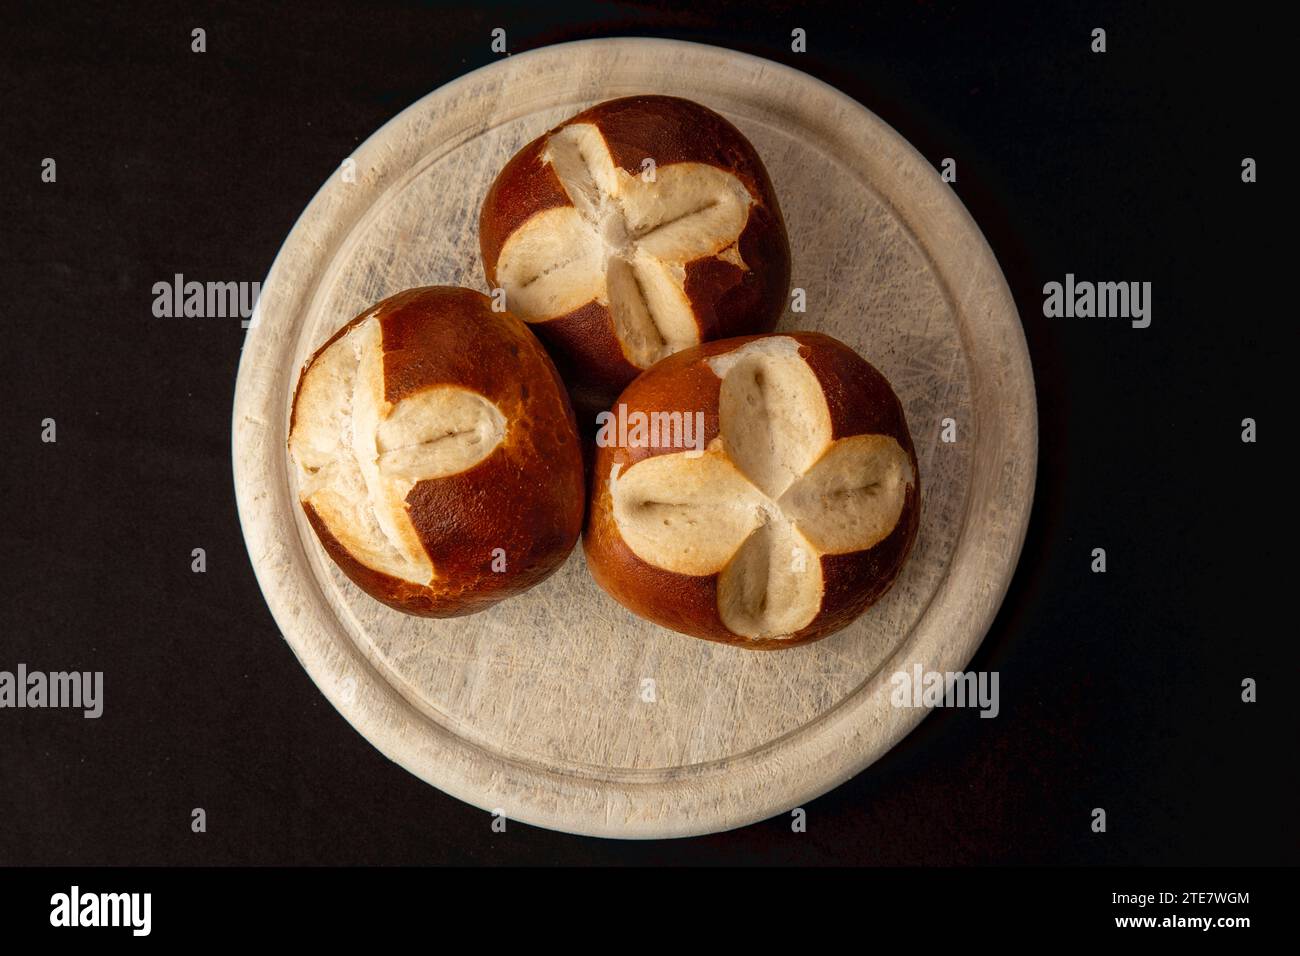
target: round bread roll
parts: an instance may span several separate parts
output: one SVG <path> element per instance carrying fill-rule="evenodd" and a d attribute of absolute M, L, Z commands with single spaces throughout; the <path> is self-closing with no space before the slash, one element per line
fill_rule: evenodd
<path fill-rule="evenodd" d="M 791 333 L 715 341 L 672 355 L 642 375 L 623 393 L 598 436 L 592 496 L 584 542 L 589 568 L 602 587 L 630 610 L 665 627 L 694 636 L 754 649 L 781 649 L 819 639 L 847 625 L 887 591 L 900 572 L 918 531 L 919 481 L 916 458 L 901 405 L 885 377 L 843 343 L 819 333 Z"/>
<path fill-rule="evenodd" d="M 581 455 L 572 409 L 551 360 L 524 324 L 509 314 L 493 312 L 488 298 L 467 288 L 429 287 L 406 291 L 378 303 L 340 329 L 303 367 L 293 404 L 288 445 L 297 476 L 301 505 L 327 553 L 360 588 L 396 610 L 434 618 L 470 614 L 533 586 L 554 571 L 570 552 L 581 530 L 584 490 Z"/>
<path fill-rule="evenodd" d="M 790 278 L 790 256 L 784 223 L 769 177 L 752 145 L 729 121 L 695 102 L 668 96 L 636 96 L 603 102 L 577 115 L 525 146 L 505 166 L 488 192 L 480 216 L 480 246 L 489 287 L 505 289 L 508 308 L 529 323 L 554 356 L 575 401 L 583 409 L 603 409 L 637 375 L 663 357 L 704 341 L 771 330 L 783 311 Z"/>

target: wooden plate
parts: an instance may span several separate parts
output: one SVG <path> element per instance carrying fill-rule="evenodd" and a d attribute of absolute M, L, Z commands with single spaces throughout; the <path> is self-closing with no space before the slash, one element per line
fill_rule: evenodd
<path fill-rule="evenodd" d="M 273 265 L 242 354 L 233 417 L 234 472 L 243 530 L 262 590 L 286 640 L 327 698 L 377 748 L 421 779 L 481 808 L 552 829 L 612 837 L 675 837 L 735 828 L 794 808 L 859 773 L 912 729 L 926 711 L 890 706 L 891 674 L 902 669 L 961 670 L 977 648 L 1007 588 L 1023 541 L 1035 479 L 1037 428 L 1031 367 L 1014 303 L 983 235 L 937 172 L 885 123 L 848 97 L 797 70 L 722 48 L 650 39 L 610 39 L 553 46 L 502 60 L 431 93 L 376 132 L 322 188 L 296 224 Z M 806 290 L 807 312 L 785 315 L 781 327 L 822 330 L 851 344 L 887 375 L 902 398 L 917 447 L 924 494 L 919 540 L 901 578 L 885 599 L 846 630 L 818 644 L 777 653 L 747 652 L 667 632 L 631 616 L 592 583 L 579 547 L 556 575 L 528 593 L 468 619 L 433 621 L 402 616 L 363 595 L 327 559 L 298 508 L 285 450 L 290 393 L 302 363 L 338 326 L 377 300 L 413 285 L 458 284 L 486 291 L 475 236 L 479 206 L 491 179 L 518 147 L 576 111 L 605 98 L 647 92 L 691 97 L 726 115 L 753 141 L 770 172 L 786 217 L 794 256 L 793 286 Z M 942 420 L 956 422 L 956 442 L 941 441 Z"/>

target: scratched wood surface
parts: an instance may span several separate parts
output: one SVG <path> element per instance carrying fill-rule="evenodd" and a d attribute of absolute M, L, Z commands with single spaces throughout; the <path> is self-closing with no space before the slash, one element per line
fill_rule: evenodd
<path fill-rule="evenodd" d="M 552 829 L 616 837 L 680 837 L 740 826 L 796 807 L 861 771 L 915 726 L 926 712 L 891 707 L 889 675 L 917 663 L 940 672 L 964 668 L 985 633 L 1014 571 L 1032 500 L 1037 435 L 1032 376 L 1018 316 L 1000 271 L 978 228 L 930 165 L 878 118 L 841 93 L 791 68 L 727 50 L 672 41 L 619 39 L 561 45 L 507 58 L 435 91 L 393 119 L 354 153 L 355 183 L 341 172 L 323 186 L 285 242 L 264 287 L 262 302 L 244 347 L 233 414 L 233 454 L 240 514 L 252 563 L 282 634 L 327 698 L 374 746 L 427 782 L 484 809 Z M 330 563 L 303 519 L 285 454 L 288 405 L 300 365 L 339 325 L 384 296 L 418 284 L 459 284 L 486 291 L 475 236 L 479 205 L 493 176 L 517 148 L 572 112 L 603 99 L 647 91 L 691 97 L 725 114 L 752 140 L 770 170 L 787 222 L 793 253 L 793 285 L 807 290 L 807 313 L 785 315 L 781 327 L 823 330 L 851 344 L 889 377 L 903 401 L 917 448 L 924 495 L 919 542 L 899 582 L 885 599 L 848 629 L 815 645 L 778 653 L 750 653 L 673 634 L 631 616 L 592 583 L 579 546 L 559 573 L 526 594 L 466 619 L 431 621 L 403 616 L 367 598 Z M 956 421 L 957 442 L 939 441 L 944 418 Z"/>

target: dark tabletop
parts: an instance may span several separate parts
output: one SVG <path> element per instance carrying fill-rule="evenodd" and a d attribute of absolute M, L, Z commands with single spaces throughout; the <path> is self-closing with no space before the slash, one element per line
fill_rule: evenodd
<path fill-rule="evenodd" d="M 103 670 L 106 712 L 97 721 L 63 710 L 0 710 L 0 864 L 497 862 L 1222 863 L 1297 862 L 1296 830 L 1282 810 L 1295 749 L 1293 624 L 1284 617 L 1285 521 L 1295 510 L 1276 457 L 1292 424 L 1280 394 L 1294 317 L 1292 247 L 1272 239 L 1290 173 L 1275 127 L 1290 125 L 1281 30 L 1239 9 L 1212 14 L 1131 4 L 1082 10 L 923 2 L 819 14 L 802 4 L 715 3 L 667 13 L 650 4 L 531 4 L 438 9 L 410 3 L 198 6 L 151 2 L 100 8 L 46 4 L 14 8 L 0 37 L 5 248 L 0 270 L 8 332 L 0 418 L 4 425 L 0 669 Z M 489 32 L 500 25 L 513 53 L 584 36 L 653 35 L 724 45 L 792 65 L 839 88 L 884 118 L 934 162 L 958 159 L 956 191 L 988 238 L 1020 307 L 1037 379 L 1041 440 L 1035 507 L 1020 566 L 1003 607 L 970 668 L 1000 672 L 1001 715 L 942 710 L 859 777 L 807 806 L 808 833 L 793 834 L 785 817 L 705 839 L 638 844 L 577 838 L 516 824 L 494 835 L 488 815 L 435 790 L 388 761 L 333 710 L 297 662 L 265 607 L 242 542 L 230 474 L 230 412 L 243 332 L 237 319 L 154 317 L 152 286 L 179 273 L 196 280 L 261 281 L 296 217 L 344 156 L 398 111 L 445 82 L 495 60 Z M 1043 285 L 1065 277 L 1153 283 L 1153 324 L 1043 317 Z M 1242 158 L 1258 159 L 1259 182 L 1242 183 Z M 1258 419 L 1258 443 L 1239 440 L 1244 417 Z M 1090 52 L 1092 28 L 1107 28 L 1107 53 Z M 1089 571 L 1093 548 L 1107 549 L 1108 573 Z M 793 28 L 807 29 L 808 53 L 790 51 Z M 1107 809 L 1107 833 L 1091 832 L 1092 808 Z M 194 807 L 207 811 L 207 833 L 190 831 Z M 1258 681 L 1258 703 L 1240 700 L 1246 677 Z M 41 182 L 43 158 L 57 160 L 57 182 Z M 206 30 L 206 53 L 190 52 L 193 28 Z M 57 421 L 57 443 L 40 441 L 45 418 Z M 191 550 L 202 547 L 208 571 L 191 572 Z"/>

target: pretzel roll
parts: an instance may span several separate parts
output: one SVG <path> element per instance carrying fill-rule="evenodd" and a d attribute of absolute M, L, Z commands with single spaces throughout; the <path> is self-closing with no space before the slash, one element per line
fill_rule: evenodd
<path fill-rule="evenodd" d="M 493 312 L 487 296 L 462 288 L 430 287 L 409 290 L 382 301 L 349 322 L 320 347 L 302 369 L 293 403 L 288 444 L 303 510 L 329 557 L 365 592 L 397 610 L 436 618 L 472 613 L 533 586 L 555 570 L 574 546 L 581 529 L 584 491 L 581 455 L 573 413 L 553 364 L 526 325 L 507 313 Z"/>
<path fill-rule="evenodd" d="M 480 215 L 480 244 L 488 285 L 505 290 L 509 309 L 529 323 L 554 356 L 578 405 L 601 410 L 638 374 L 666 356 L 705 341 L 772 329 L 783 310 L 790 277 L 790 256 L 784 223 L 769 177 L 752 145 L 729 121 L 698 103 L 668 96 L 636 96 L 604 102 L 582 112 L 525 146 L 507 163 L 488 192 Z"/>
<path fill-rule="evenodd" d="M 919 517 L 919 481 L 916 457 L 901 405 L 885 377 L 842 342 L 815 332 L 732 338 L 697 346 L 662 360 L 625 389 L 598 440 L 584 547 L 592 574 L 606 591 L 635 614 L 682 633 L 754 649 L 787 648 L 819 639 L 847 625 L 886 592 L 898 576 L 916 536 Z"/>

